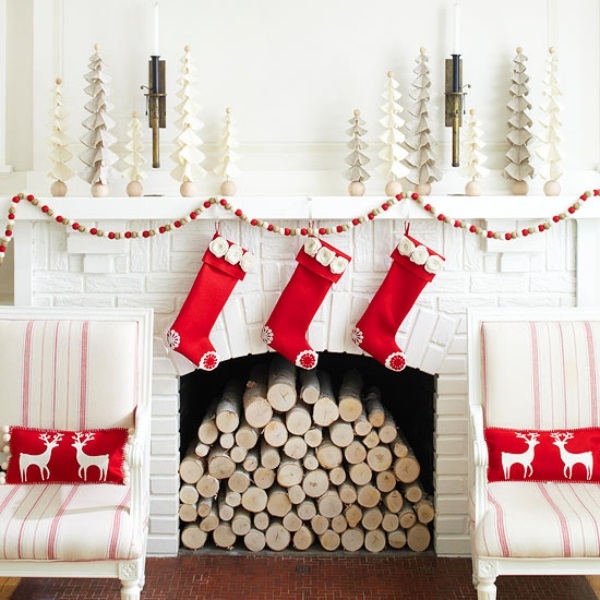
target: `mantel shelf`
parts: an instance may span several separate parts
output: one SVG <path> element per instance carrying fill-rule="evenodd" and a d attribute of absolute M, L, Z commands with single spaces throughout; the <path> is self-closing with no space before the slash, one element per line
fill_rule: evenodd
<path fill-rule="evenodd" d="M 204 202 L 206 197 L 185 198 L 176 196 L 149 196 L 145 197 L 111 197 L 107 198 L 73 197 L 66 198 L 50 197 L 39 197 L 40 202 L 48 204 L 55 212 L 71 219 L 86 220 L 172 220 L 186 215 Z M 386 201 L 384 196 L 349 197 L 345 196 L 262 196 L 236 196 L 228 199 L 234 207 L 242 210 L 251 218 L 257 218 L 272 221 L 293 220 L 348 220 L 366 214 Z M 534 219 L 548 219 L 564 211 L 577 200 L 576 196 L 547 197 L 543 196 L 485 196 L 475 197 L 457 195 L 453 196 L 429 196 L 426 200 L 439 212 L 456 219 L 500 219 L 511 220 Z M 379 214 L 378 219 L 431 218 L 430 214 L 412 200 L 408 199 Z M 600 200 L 592 196 L 573 217 L 579 219 L 600 219 Z M 17 220 L 47 220 L 47 216 L 38 209 L 23 201 L 18 207 Z M 235 218 L 233 213 L 217 207 L 202 212 L 200 219 L 221 219 Z M 0 202 L 1 213 L 5 215 L 11 198 L 1 197 Z"/>

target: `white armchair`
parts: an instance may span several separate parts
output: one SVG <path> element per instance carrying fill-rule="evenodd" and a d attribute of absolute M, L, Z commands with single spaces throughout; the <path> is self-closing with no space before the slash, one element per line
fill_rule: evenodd
<path fill-rule="evenodd" d="M 494 600 L 496 596 L 495 578 L 500 575 L 600 574 L 600 485 L 589 480 L 587 468 L 578 461 L 568 469 L 563 446 L 575 436 L 564 431 L 591 431 L 600 425 L 600 310 L 566 309 L 542 310 L 517 310 L 497 309 L 470 311 L 468 325 L 469 355 L 470 456 L 469 479 L 473 574 L 479 600 Z M 498 452 L 503 447 L 492 444 L 494 433 L 488 428 L 501 428 L 519 448 L 518 452 Z M 600 442 L 590 446 L 591 454 L 600 466 Z M 541 468 L 553 471 L 554 475 L 541 474 Z"/>
<path fill-rule="evenodd" d="M 38 483 L 5 483 L 0 486 L 0 576 L 113 577 L 121 579 L 121 600 L 139 600 L 143 588 L 148 516 L 151 369 L 152 347 L 152 311 L 127 309 L 46 309 L 2 307 L 0 311 L 0 375 L 0 424 L 3 434 L 3 469 L 7 466 L 10 441 L 9 427 L 15 427 L 72 432 L 52 436 L 42 432 L 38 436 L 46 446 L 47 459 L 41 460 L 42 454 L 31 454 L 34 460 L 21 464 L 29 481 L 38 478 Z M 76 443 L 85 443 L 94 436 L 83 437 L 76 432 L 95 430 L 98 437 L 116 427 L 127 442 L 124 483 L 103 483 L 102 472 L 89 466 L 84 474 L 83 467 L 72 483 L 54 483 L 49 475 L 50 444 L 64 438 L 65 451 L 75 453 Z"/>

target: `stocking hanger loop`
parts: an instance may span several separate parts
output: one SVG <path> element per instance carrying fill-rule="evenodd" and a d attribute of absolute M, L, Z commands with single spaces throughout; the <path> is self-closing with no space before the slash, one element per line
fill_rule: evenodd
<path fill-rule="evenodd" d="M 308 228 L 310 229 L 314 229 L 315 223 L 313 217 L 313 198 L 309 196 L 307 200 L 308 220 Z"/>

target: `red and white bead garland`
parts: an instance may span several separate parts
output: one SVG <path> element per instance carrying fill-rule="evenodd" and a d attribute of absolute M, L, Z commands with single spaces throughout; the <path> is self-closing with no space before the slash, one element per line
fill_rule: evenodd
<path fill-rule="evenodd" d="M 8 221 L 4 234 L 0 239 L 0 266 L 3 261 L 7 247 L 13 237 L 13 223 L 16 217 L 17 204 L 24 199 L 61 224 L 79 232 L 109 239 L 126 239 L 149 238 L 181 228 L 198 217 L 202 212 L 215 206 L 219 206 L 226 210 L 233 212 L 236 217 L 252 225 L 283 236 L 322 236 L 345 232 L 370 221 L 396 204 L 408 198 L 412 199 L 434 218 L 441 222 L 483 237 L 508 241 L 546 231 L 575 213 L 589 197 L 600 195 L 600 189 L 583 192 L 566 210 L 534 226 L 509 232 L 487 230 L 463 220 L 455 219 L 437 211 L 433 205 L 427 202 L 416 192 L 409 195 L 405 192 L 389 199 L 366 214 L 334 226 L 314 228 L 291 228 L 279 226 L 261 219 L 251 218 L 240 209 L 235 207 L 225 199 L 209 198 L 186 215 L 158 227 L 140 231 L 106 231 L 93 227 L 88 227 L 61 215 L 55 215 L 55 211 L 47 204 L 43 204 L 32 194 L 27 195 L 20 193 L 12 198 L 7 217 Z"/>

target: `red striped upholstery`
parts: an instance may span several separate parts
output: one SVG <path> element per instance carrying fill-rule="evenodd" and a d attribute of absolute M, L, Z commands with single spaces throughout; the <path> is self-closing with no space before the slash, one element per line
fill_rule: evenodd
<path fill-rule="evenodd" d="M 10 559 L 81 561 L 96 560 L 100 557 L 122 560 L 137 558 L 143 554 L 143 540 L 131 538 L 135 529 L 132 525 L 129 510 L 130 492 L 128 487 L 108 484 L 87 485 L 63 485 L 55 484 L 30 486 L 12 485 L 0 486 L 0 559 Z M 93 523 L 89 518 L 93 512 Z"/>
<path fill-rule="evenodd" d="M 600 422 L 600 322 L 586 321 L 546 321 L 542 322 L 486 322 L 482 324 L 483 394 L 484 426 L 534 430 L 569 429 L 598 426 Z M 600 486 L 586 483 L 500 482 L 488 484 L 488 509 L 476 526 L 475 541 L 479 556 L 500 557 L 575 557 L 598 556 L 600 552 Z M 600 448 L 596 458 L 600 462 Z"/>

